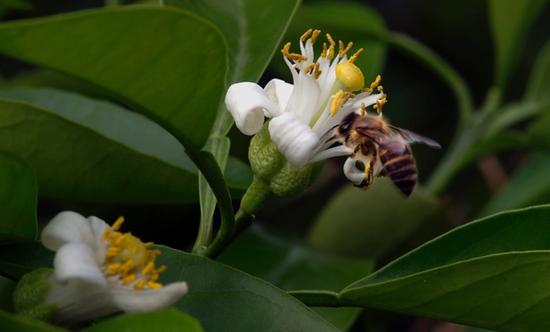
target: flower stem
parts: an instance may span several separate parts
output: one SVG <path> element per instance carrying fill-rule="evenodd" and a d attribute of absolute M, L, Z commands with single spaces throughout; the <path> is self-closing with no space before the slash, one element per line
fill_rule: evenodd
<path fill-rule="evenodd" d="M 253 220 L 253 215 L 264 203 L 269 196 L 271 192 L 268 185 L 262 180 L 255 176 L 254 177 L 252 183 L 247 190 L 241 201 L 241 206 L 235 216 L 235 222 L 231 228 L 224 228 L 223 224 L 211 245 L 207 248 L 197 253 L 208 257 L 216 257 L 231 241 L 233 239 L 251 224 Z"/>

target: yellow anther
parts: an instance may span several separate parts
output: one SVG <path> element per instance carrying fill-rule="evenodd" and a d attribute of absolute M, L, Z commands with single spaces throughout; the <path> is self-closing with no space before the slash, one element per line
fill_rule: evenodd
<path fill-rule="evenodd" d="M 142 274 L 146 276 L 150 274 L 154 271 L 154 263 L 155 262 L 151 261 L 142 269 Z"/>
<path fill-rule="evenodd" d="M 300 39 L 302 42 L 309 38 L 309 37 L 311 34 L 313 30 L 313 29 L 309 28 L 311 29 L 309 29 L 303 33 L 300 37 Z"/>
<path fill-rule="evenodd" d="M 382 112 L 382 109 L 387 102 L 387 96 L 385 95 L 383 95 L 376 103 L 373 107 L 377 112 L 379 114 L 383 113 Z"/>
<path fill-rule="evenodd" d="M 122 278 L 121 282 L 125 285 L 129 285 L 131 283 L 136 280 L 137 277 L 136 274 L 130 274 Z"/>
<path fill-rule="evenodd" d="M 312 44 L 314 44 L 316 41 L 321 32 L 321 30 L 314 30 L 310 39 Z"/>
<path fill-rule="evenodd" d="M 118 273 L 119 269 L 120 269 L 121 265 L 120 263 L 111 263 L 106 266 L 106 272 L 109 274 L 114 274 Z"/>
<path fill-rule="evenodd" d="M 307 57 L 305 55 L 294 53 L 290 53 L 290 51 L 291 43 L 289 42 L 287 43 L 286 43 L 281 51 L 283 55 L 287 58 L 291 60 L 298 61 L 302 61 L 307 60 Z"/>
<path fill-rule="evenodd" d="M 120 248 L 116 247 L 109 247 L 106 254 L 107 258 L 111 258 L 117 256 L 120 252 Z"/>
<path fill-rule="evenodd" d="M 164 265 L 160 266 L 160 267 L 156 269 L 156 273 L 160 273 L 159 274 L 165 271 L 167 267 Z"/>
<path fill-rule="evenodd" d="M 327 44 L 325 43 L 323 43 L 321 55 L 321 57 L 326 58 L 328 54 L 327 51 Z"/>
<path fill-rule="evenodd" d="M 146 286 L 147 282 L 146 280 L 141 279 L 139 280 L 135 283 L 134 288 L 138 290 L 142 289 Z"/>
<path fill-rule="evenodd" d="M 370 89 L 372 89 L 372 90 L 378 87 L 381 82 L 381 75 L 377 75 L 375 79 L 370 85 Z"/>
<path fill-rule="evenodd" d="M 308 74 L 315 68 L 315 64 L 313 63 L 311 64 L 310 64 L 303 69 L 304 72 Z"/>
<path fill-rule="evenodd" d="M 339 57 L 342 57 L 346 55 L 349 50 L 353 47 L 353 42 L 348 42 L 348 43 L 345 47 L 344 44 L 342 41 L 338 41 L 340 42 L 339 49 L 339 54 L 338 52 Z"/>
<path fill-rule="evenodd" d="M 134 265 L 135 265 L 133 260 L 130 259 L 123 263 L 119 270 L 119 272 L 121 275 L 125 275 L 129 273 L 134 267 Z"/>
<path fill-rule="evenodd" d="M 351 92 L 343 91 L 344 90 L 339 90 L 334 96 L 331 103 L 330 110 L 329 112 L 330 116 L 335 116 L 341 108 L 350 98 L 354 96 Z"/>
<path fill-rule="evenodd" d="M 150 281 L 146 283 L 149 288 L 155 289 L 159 289 L 163 287 L 163 285 L 159 283 Z"/>
<path fill-rule="evenodd" d="M 362 72 L 355 64 L 348 62 L 337 64 L 336 69 L 336 76 L 339 81 L 349 90 L 353 91 L 362 89 L 364 85 L 364 76 Z"/>
<path fill-rule="evenodd" d="M 367 114 L 367 110 L 365 104 L 363 103 L 361 103 L 360 108 L 361 113 L 361 117 L 363 117 Z"/>
<path fill-rule="evenodd" d="M 365 49 L 361 48 L 358 50 L 349 58 L 348 63 L 354 63 L 358 57 L 363 51 Z"/>
<path fill-rule="evenodd" d="M 112 230 L 114 231 L 118 231 L 124 222 L 125 220 L 123 216 L 120 216 L 111 227 Z"/>
<path fill-rule="evenodd" d="M 377 89 L 379 92 L 383 92 L 384 89 L 382 85 L 379 85 L 377 88 Z"/>
<path fill-rule="evenodd" d="M 329 42 L 331 46 L 335 46 L 336 44 L 336 43 L 332 37 L 328 32 L 326 35 L 326 37 Z"/>
<path fill-rule="evenodd" d="M 330 61 L 331 60 L 334 58 L 335 48 L 336 43 L 335 42 L 331 35 L 328 32 L 326 35 L 327 40 L 328 40 L 330 45 L 328 49 L 326 59 L 327 57 Z"/>
<path fill-rule="evenodd" d="M 317 79 L 318 79 L 321 74 L 322 74 L 322 70 L 320 68 L 320 64 L 317 62 L 315 65 L 314 74 L 314 78 Z"/>
<path fill-rule="evenodd" d="M 154 245 L 154 242 L 147 242 L 143 244 L 145 248 L 149 248 Z"/>

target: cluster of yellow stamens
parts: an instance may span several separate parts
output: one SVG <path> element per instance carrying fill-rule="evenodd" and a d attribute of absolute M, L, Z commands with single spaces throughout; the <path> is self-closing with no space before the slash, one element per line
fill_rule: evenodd
<path fill-rule="evenodd" d="M 124 221 L 124 217 L 119 217 L 113 225 L 104 231 L 103 238 L 107 245 L 107 249 L 104 266 L 104 273 L 110 277 L 118 277 L 122 284 L 127 286 L 132 285 L 134 289 L 139 290 L 146 288 L 157 289 L 163 287 L 158 281 L 160 274 L 166 269 L 165 266 L 156 267 L 156 257 L 160 254 L 160 250 L 154 250 L 148 249 L 154 244 L 151 242 L 143 243 L 140 239 L 134 236 L 130 233 L 121 233 L 119 230 Z"/>
<path fill-rule="evenodd" d="M 383 86 L 379 83 L 381 83 L 381 76 L 377 75 L 374 81 L 370 84 L 369 88 L 366 88 L 365 91 L 369 93 L 373 93 L 376 89 L 379 92 L 383 92 L 384 90 Z M 381 114 L 383 106 L 387 103 L 387 96 L 385 93 L 382 98 L 379 99 L 373 107 L 377 112 L 377 113 Z"/>

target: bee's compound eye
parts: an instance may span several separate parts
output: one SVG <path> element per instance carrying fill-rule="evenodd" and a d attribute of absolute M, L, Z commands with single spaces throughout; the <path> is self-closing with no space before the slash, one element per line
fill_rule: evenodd
<path fill-rule="evenodd" d="M 351 122 L 345 122 L 340 125 L 339 130 L 341 134 L 347 134 L 350 129 L 351 125 Z"/>
<path fill-rule="evenodd" d="M 366 171 L 365 170 L 365 165 L 362 161 L 358 160 L 356 161 L 355 162 L 355 168 L 362 172 Z"/>

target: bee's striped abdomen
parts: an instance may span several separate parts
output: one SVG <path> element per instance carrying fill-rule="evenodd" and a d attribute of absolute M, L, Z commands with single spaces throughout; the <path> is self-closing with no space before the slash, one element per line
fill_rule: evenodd
<path fill-rule="evenodd" d="M 412 192 L 416 184 L 417 176 L 417 170 L 415 161 L 410 150 L 406 149 L 403 153 L 399 154 L 386 150 L 380 152 L 380 160 L 383 166 L 381 173 L 382 176 L 388 176 L 404 195 L 409 196 Z"/>

